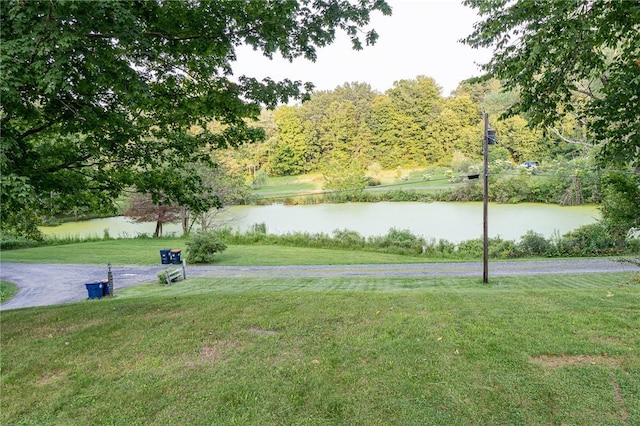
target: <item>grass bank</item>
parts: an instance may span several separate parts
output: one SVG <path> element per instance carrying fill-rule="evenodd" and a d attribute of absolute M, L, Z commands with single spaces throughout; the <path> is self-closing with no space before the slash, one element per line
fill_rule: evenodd
<path fill-rule="evenodd" d="M 1 384 L 3 424 L 92 424 L 359 425 L 594 424 L 627 425 L 640 424 L 640 293 L 637 286 L 625 284 L 625 274 L 591 274 L 565 277 L 498 278 L 485 287 L 476 279 L 322 279 L 232 280 L 192 279 L 170 287 L 150 286 L 127 289 L 113 299 L 3 312 Z"/>
<path fill-rule="evenodd" d="M 98 241 L 61 245 L 2 251 L 0 256 L 3 262 L 45 263 L 105 264 L 109 262 L 122 265 L 151 265 L 159 263 L 159 250 L 166 248 L 186 249 L 185 238 L 164 238 L 162 239 L 122 239 Z M 430 261 L 423 256 L 412 256 L 351 250 L 336 250 L 270 245 L 254 245 L 230 244 L 227 250 L 216 255 L 215 264 L 231 266 L 270 265 L 359 264 L 400 263 L 412 263 Z M 442 259 L 432 259 L 432 261 L 442 261 Z"/>
<path fill-rule="evenodd" d="M 9 300 L 17 293 L 18 287 L 13 283 L 8 281 L 0 280 L 0 303 L 3 303 Z"/>

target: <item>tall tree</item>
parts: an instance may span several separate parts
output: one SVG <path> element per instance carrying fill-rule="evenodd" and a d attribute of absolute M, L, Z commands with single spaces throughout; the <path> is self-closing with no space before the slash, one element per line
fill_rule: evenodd
<path fill-rule="evenodd" d="M 347 33 L 355 49 L 376 42 L 377 35 L 374 30 L 358 31 L 368 25 L 373 10 L 388 15 L 392 11 L 384 0 L 363 0 L 356 2 L 338 0 L 238 1 L 216 0 L 190 1 L 115 1 L 10 0 L 2 2 L 0 34 L 0 132 L 3 142 L 0 156 L 1 200 L 0 222 L 3 229 L 34 236 L 42 198 L 55 193 L 61 205 L 78 206 L 88 202 L 108 204 L 130 185 L 151 187 L 167 201 L 185 203 L 171 192 L 176 186 L 160 187 L 171 179 L 155 179 L 152 186 L 144 175 L 175 169 L 196 161 L 207 161 L 209 156 L 203 149 L 259 139 L 262 134 L 248 128 L 244 118 L 257 118 L 262 105 L 272 106 L 306 94 L 313 86 L 297 81 L 258 80 L 246 76 L 232 77 L 236 45 L 249 44 L 269 57 L 277 53 L 290 60 L 299 57 L 315 60 L 317 48 L 333 43 L 338 29 Z M 215 119 L 227 127 L 218 135 L 206 130 L 205 122 Z M 205 131 L 193 135 L 186 131 L 198 123 Z"/>
<path fill-rule="evenodd" d="M 583 118 L 589 132 L 588 138 L 600 146 L 600 159 L 607 163 L 630 164 L 640 168 L 640 116 L 637 112 L 640 95 L 640 2 L 620 0 L 557 0 L 543 1 L 521 0 L 465 0 L 464 4 L 476 9 L 483 20 L 475 24 L 473 33 L 462 41 L 473 47 L 493 47 L 496 52 L 484 68 L 488 76 L 499 78 L 507 89 L 517 89 L 521 99 L 510 109 L 510 113 L 527 112 L 531 122 L 553 128 L 565 113 L 573 113 Z"/>
<path fill-rule="evenodd" d="M 393 87 L 384 93 L 390 97 L 398 109 L 404 114 L 410 117 L 424 129 L 428 124 L 432 120 L 440 113 L 442 104 L 441 89 L 432 77 L 418 76 L 414 79 L 410 80 L 401 80 L 394 82 Z"/>
<path fill-rule="evenodd" d="M 451 159 L 455 152 L 478 158 L 481 153 L 481 136 L 480 121 L 481 115 L 479 105 L 472 101 L 470 97 L 465 95 L 444 99 L 442 112 L 428 125 L 429 139 L 433 141 L 430 148 L 431 156 L 438 155 L 437 160 L 446 162 Z"/>
<path fill-rule="evenodd" d="M 288 106 L 281 106 L 276 112 L 275 119 L 278 126 L 278 136 L 274 142 L 269 161 L 271 171 L 276 175 L 297 175 L 306 171 L 308 166 L 308 158 L 309 150 L 307 140 L 308 133 L 305 130 L 305 122 L 298 116 L 296 108 Z"/>

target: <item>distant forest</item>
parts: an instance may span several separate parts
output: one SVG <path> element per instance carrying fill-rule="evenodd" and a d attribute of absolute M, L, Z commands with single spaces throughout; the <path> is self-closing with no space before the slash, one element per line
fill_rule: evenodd
<path fill-rule="evenodd" d="M 448 166 L 453 161 L 480 161 L 482 153 L 482 111 L 490 113 L 490 125 L 497 131 L 498 145 L 490 147 L 491 160 L 506 160 L 516 164 L 528 161 L 543 161 L 547 159 L 566 159 L 578 157 L 588 148 L 583 144 L 570 142 L 584 139 L 584 129 L 577 120 L 569 118 L 546 131 L 529 127 L 526 115 L 501 116 L 518 100 L 518 93 L 503 91 L 500 81 L 490 80 L 478 83 L 462 82 L 449 98 L 442 96 L 440 88 L 432 78 L 419 76 L 411 80 L 400 80 L 384 93 L 377 92 L 367 83 L 347 83 L 331 91 L 315 91 L 310 99 L 300 105 L 279 107 L 271 111 L 264 110 L 257 125 L 265 135 L 264 142 L 241 145 L 237 148 L 219 151 L 220 159 L 232 170 L 254 177 L 260 171 L 270 176 L 289 176 L 333 170 L 364 171 L 372 167 L 383 169 L 430 167 L 435 165 Z"/>

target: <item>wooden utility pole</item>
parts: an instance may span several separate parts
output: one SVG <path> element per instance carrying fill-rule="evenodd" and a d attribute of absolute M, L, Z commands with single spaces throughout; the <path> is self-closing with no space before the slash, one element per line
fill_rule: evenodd
<path fill-rule="evenodd" d="M 484 125 L 483 148 L 483 166 L 484 170 L 483 177 L 484 175 L 483 186 L 483 283 L 488 283 L 488 174 L 488 156 L 489 132 L 488 113 L 484 113 Z"/>

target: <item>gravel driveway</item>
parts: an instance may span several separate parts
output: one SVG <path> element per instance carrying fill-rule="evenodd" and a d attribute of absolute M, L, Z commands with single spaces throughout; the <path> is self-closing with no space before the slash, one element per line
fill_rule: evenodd
<path fill-rule="evenodd" d="M 482 276 L 482 262 L 463 262 L 456 263 L 385 264 L 369 265 L 309 265 L 232 267 L 234 266 L 188 266 L 187 277 L 246 278 L 263 277 L 416 277 L 445 276 Z M 0 310 L 51 305 L 84 300 L 88 297 L 84 283 L 99 281 L 107 277 L 107 267 L 87 265 L 0 263 L 0 278 L 16 283 L 20 289 L 13 299 L 0 306 Z M 489 263 L 489 276 L 503 276 L 549 274 L 571 274 L 632 271 L 637 270 L 633 265 L 606 259 L 573 259 L 571 260 L 555 260 L 504 262 L 497 261 Z M 155 281 L 158 273 L 165 269 L 161 266 L 123 266 L 113 265 L 112 270 L 115 290 L 146 282 Z"/>

